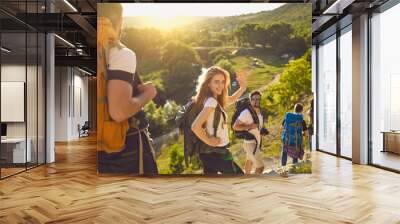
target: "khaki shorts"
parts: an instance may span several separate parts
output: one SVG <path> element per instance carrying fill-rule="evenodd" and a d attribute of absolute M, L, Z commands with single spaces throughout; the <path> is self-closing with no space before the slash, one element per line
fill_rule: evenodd
<path fill-rule="evenodd" d="M 244 151 L 245 149 L 247 159 L 252 161 L 252 162 L 255 167 L 255 168 L 259 168 L 264 167 L 264 164 L 263 159 L 261 153 L 259 149 L 256 150 L 255 154 L 253 154 L 256 143 L 254 142 L 244 142 L 243 145 Z"/>

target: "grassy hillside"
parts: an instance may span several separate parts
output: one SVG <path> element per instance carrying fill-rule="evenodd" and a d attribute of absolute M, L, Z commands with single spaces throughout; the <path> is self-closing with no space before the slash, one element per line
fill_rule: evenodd
<path fill-rule="evenodd" d="M 192 17 L 188 16 L 184 17 L 176 17 L 172 28 L 195 29 L 202 29 L 206 28 L 212 31 L 231 31 L 243 24 L 248 23 L 263 23 L 268 24 L 280 22 L 289 23 L 295 25 L 298 30 L 302 30 L 306 33 L 310 31 L 311 27 L 311 4 L 295 3 L 290 4 L 286 4 L 274 10 L 228 17 Z M 130 17 L 124 17 L 124 23 L 125 27 L 147 28 L 152 27 L 160 28 L 159 22 L 149 17 L 137 17 L 134 16 Z"/>
<path fill-rule="evenodd" d="M 274 10 L 270 11 L 257 13 L 243 16 L 240 20 L 247 22 L 263 22 L 268 23 L 278 21 L 290 23 L 294 22 L 303 23 L 311 23 L 311 4 L 295 3 L 286 4 Z"/>
<path fill-rule="evenodd" d="M 248 23 L 262 23 L 269 24 L 273 23 L 282 22 L 292 24 L 300 31 L 308 34 L 311 29 L 312 16 L 311 11 L 312 9 L 310 4 L 296 3 L 292 3 L 290 4 L 286 4 L 274 10 L 237 16 L 226 17 L 222 18 L 213 18 L 200 20 L 191 26 L 196 26 L 201 29 L 207 27 L 214 31 L 228 30 L 232 30 L 243 24 Z"/>

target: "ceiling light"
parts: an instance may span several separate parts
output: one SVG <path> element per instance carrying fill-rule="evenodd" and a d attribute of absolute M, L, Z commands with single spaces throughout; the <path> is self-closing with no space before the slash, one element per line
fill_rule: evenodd
<path fill-rule="evenodd" d="M 336 0 L 333 4 L 328 7 L 322 14 L 327 15 L 333 15 L 342 14 L 344 9 L 346 8 L 354 2 L 356 0 Z"/>
<path fill-rule="evenodd" d="M 54 34 L 55 36 L 56 37 L 60 40 L 62 41 L 66 44 L 73 48 L 75 48 L 75 45 L 74 45 L 65 39 L 56 34 Z"/>
<path fill-rule="evenodd" d="M 3 51 L 7 53 L 10 53 L 12 51 L 6 48 L 2 47 L 1 46 L 1 51 Z"/>
<path fill-rule="evenodd" d="M 64 0 L 64 3 L 68 5 L 74 12 L 78 12 L 78 10 L 69 2 L 67 1 L 69 0 Z"/>

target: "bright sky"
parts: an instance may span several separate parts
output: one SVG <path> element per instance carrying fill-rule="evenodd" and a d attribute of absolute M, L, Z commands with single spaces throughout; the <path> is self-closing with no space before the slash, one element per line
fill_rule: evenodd
<path fill-rule="evenodd" d="M 239 15 L 264 11 L 272 10 L 281 6 L 285 3 L 123 3 L 123 13 L 124 17 L 133 16 L 155 16 L 164 17 L 187 16 L 230 16 Z"/>

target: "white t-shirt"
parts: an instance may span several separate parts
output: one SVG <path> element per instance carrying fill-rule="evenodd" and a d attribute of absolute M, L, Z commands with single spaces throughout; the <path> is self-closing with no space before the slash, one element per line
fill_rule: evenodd
<path fill-rule="evenodd" d="M 250 112 L 248 109 L 246 109 L 242 111 L 238 117 L 239 120 L 247 125 L 255 123 Z M 261 129 L 263 125 L 263 118 L 261 114 L 262 113 L 257 113 L 257 114 L 259 121 L 259 129 Z"/>
<path fill-rule="evenodd" d="M 221 141 L 218 147 L 222 147 L 228 145 L 229 143 L 228 124 L 224 123 L 224 119 L 222 115 L 217 129 L 216 136 L 216 137 L 220 138 Z M 214 113 L 212 113 L 208 118 L 206 122 L 206 131 L 209 135 L 213 136 L 214 134 L 213 121 L 214 123 Z M 209 97 L 205 102 L 204 107 L 207 107 L 216 108 L 218 104 L 217 100 L 212 97 Z M 222 108 L 222 110 L 225 115 L 225 117 L 227 117 L 226 113 Z"/>
<path fill-rule="evenodd" d="M 109 70 L 117 70 L 124 71 L 129 73 L 134 74 L 136 70 L 136 56 L 134 52 L 128 48 L 124 47 L 125 48 L 120 48 L 114 47 L 109 50 L 108 67 Z"/>
<path fill-rule="evenodd" d="M 238 120 L 242 122 L 247 125 L 253 124 L 255 122 L 252 117 L 250 111 L 247 109 L 246 109 L 242 111 L 238 117 Z M 259 142 L 260 142 L 261 136 L 260 131 L 263 126 L 263 118 L 261 114 L 262 113 L 257 113 L 257 114 L 259 121 L 259 128 L 257 129 L 255 128 L 248 131 L 255 136 L 258 141 Z M 254 140 L 246 140 L 244 141 L 249 143 L 251 142 L 254 142 Z"/>

